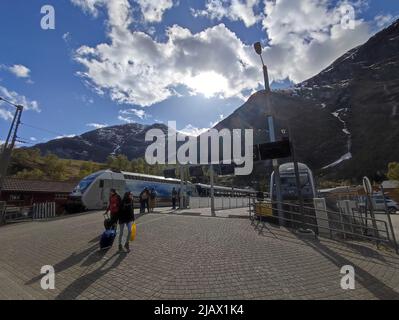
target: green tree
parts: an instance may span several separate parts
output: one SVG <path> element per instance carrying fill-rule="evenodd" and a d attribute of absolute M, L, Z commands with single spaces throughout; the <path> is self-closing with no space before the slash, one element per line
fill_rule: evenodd
<path fill-rule="evenodd" d="M 393 162 L 388 165 L 388 175 L 387 175 L 389 179 L 394 180 L 399 180 L 399 163 L 397 162 Z"/>
<path fill-rule="evenodd" d="M 44 160 L 44 170 L 46 174 L 47 177 L 52 180 L 56 180 L 60 181 L 65 180 L 67 179 L 67 175 L 66 164 L 57 157 L 57 156 L 53 154 L 49 154 L 44 157 L 43 162 Z"/>
<path fill-rule="evenodd" d="M 42 180 L 45 178 L 45 174 L 42 170 L 35 168 L 37 169 L 29 170 L 25 169 L 19 172 L 15 175 L 16 178 L 32 180 Z"/>
<path fill-rule="evenodd" d="M 109 156 L 107 160 L 107 163 L 108 167 L 114 170 L 116 170 L 129 171 L 131 168 L 131 164 L 127 157 L 124 155 L 119 155 L 115 156 Z"/>

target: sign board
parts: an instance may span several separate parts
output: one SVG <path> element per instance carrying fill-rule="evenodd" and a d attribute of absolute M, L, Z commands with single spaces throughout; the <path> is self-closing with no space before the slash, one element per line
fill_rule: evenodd
<path fill-rule="evenodd" d="M 204 175 L 203 167 L 201 166 L 193 166 L 189 168 L 189 173 L 191 177 L 203 177 Z"/>
<path fill-rule="evenodd" d="M 330 231 L 329 219 L 327 209 L 326 202 L 325 198 L 313 198 L 314 202 L 315 214 L 317 222 L 318 230 L 319 235 L 330 236 L 331 236 Z"/>
<path fill-rule="evenodd" d="M 175 179 L 177 175 L 176 174 L 176 169 L 167 169 L 165 170 L 164 171 L 164 177 L 167 178 L 171 178 Z"/>
<path fill-rule="evenodd" d="M 235 174 L 235 170 L 236 166 L 235 164 L 221 164 L 218 166 L 216 166 L 215 170 L 218 175 L 220 176 L 224 176 L 233 175 Z"/>
<path fill-rule="evenodd" d="M 254 146 L 254 162 L 260 161 L 277 159 L 291 157 L 291 149 L 290 142 L 287 138 L 287 140 L 277 141 L 279 142 L 267 143 Z"/>

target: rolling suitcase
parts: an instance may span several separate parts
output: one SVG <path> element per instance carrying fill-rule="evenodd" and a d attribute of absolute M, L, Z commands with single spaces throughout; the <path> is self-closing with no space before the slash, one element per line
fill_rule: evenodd
<path fill-rule="evenodd" d="M 109 215 L 105 214 L 104 226 L 105 230 L 101 236 L 100 243 L 100 249 L 106 249 L 112 247 L 114 241 L 116 237 L 116 225 L 110 217 Z"/>
<path fill-rule="evenodd" d="M 116 230 L 114 229 L 108 229 L 110 230 L 105 230 L 101 237 L 100 244 L 100 248 L 102 249 L 106 249 L 112 247 L 114 241 L 116 237 Z"/>

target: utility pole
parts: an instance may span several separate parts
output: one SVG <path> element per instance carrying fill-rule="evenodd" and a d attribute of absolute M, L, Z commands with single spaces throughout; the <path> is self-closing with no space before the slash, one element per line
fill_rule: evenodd
<path fill-rule="evenodd" d="M 211 162 L 210 169 L 210 176 L 211 194 L 211 215 L 214 216 L 216 215 L 215 206 L 214 188 L 214 170 L 213 165 Z"/>
<path fill-rule="evenodd" d="M 273 159 L 273 167 L 276 184 L 277 207 L 279 219 L 279 224 L 284 226 L 284 217 L 282 205 L 283 201 L 281 191 L 281 183 L 279 167 L 279 163 L 278 159 Z M 271 102 L 270 98 L 271 92 L 269 81 L 268 71 L 267 67 L 264 62 L 262 55 L 262 47 L 260 42 L 256 42 L 254 46 L 256 53 L 260 56 L 263 68 L 264 81 L 266 102 L 266 107 L 271 106 Z M 275 142 L 277 141 L 275 133 L 274 116 L 268 116 L 268 120 L 269 136 L 270 142 Z M 272 185 L 271 188 L 275 188 Z"/>
<path fill-rule="evenodd" d="M 16 105 L 0 97 L 0 101 L 3 101 L 15 107 L 16 111 L 6 140 L 2 150 L 1 156 L 0 167 L 0 196 L 2 190 L 5 177 L 6 177 L 9 164 L 11 158 L 12 150 L 14 149 L 17 138 L 17 134 L 19 127 L 21 123 L 21 118 L 24 107 L 20 105 Z"/>
<path fill-rule="evenodd" d="M 184 170 L 183 165 L 180 163 L 179 162 L 179 166 L 180 184 L 179 201 L 179 209 L 182 210 L 184 206 Z"/>

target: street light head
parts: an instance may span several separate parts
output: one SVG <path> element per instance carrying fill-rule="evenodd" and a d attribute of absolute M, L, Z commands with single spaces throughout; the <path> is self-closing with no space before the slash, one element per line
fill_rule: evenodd
<path fill-rule="evenodd" d="M 262 46 L 260 42 L 257 42 L 254 44 L 254 48 L 257 54 L 260 55 L 262 54 Z"/>

